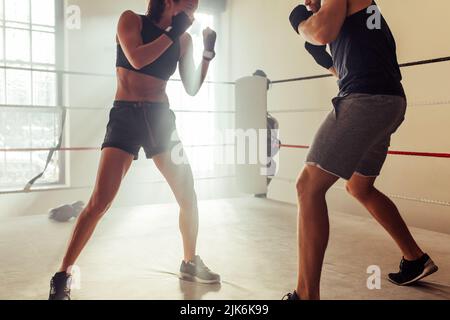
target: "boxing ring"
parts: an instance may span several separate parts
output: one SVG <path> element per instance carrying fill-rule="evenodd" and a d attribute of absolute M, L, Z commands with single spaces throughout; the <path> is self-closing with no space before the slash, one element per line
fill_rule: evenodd
<path fill-rule="evenodd" d="M 267 99 L 273 92 L 262 90 L 263 84 L 258 77 L 246 77 L 235 82 L 227 81 L 206 81 L 205 86 L 210 87 L 225 86 L 230 90 L 241 91 L 235 95 L 235 106 L 224 110 L 215 109 L 211 110 L 182 110 L 174 106 L 174 110 L 177 114 L 188 113 L 194 114 L 199 113 L 206 114 L 234 116 L 235 128 L 239 127 L 246 128 L 265 129 L 264 115 L 266 111 L 275 116 L 308 112 L 328 112 L 329 108 L 274 109 L 267 106 Z M 66 118 L 68 114 L 84 111 L 107 112 L 109 108 L 103 108 L 84 106 L 66 106 L 59 104 L 54 106 L 22 105 L 5 104 L 0 106 L 0 108 L 30 108 L 59 114 L 60 120 L 60 132 L 58 136 L 58 142 L 55 146 L 34 148 L 20 148 L 12 146 L 0 146 L 0 156 L 3 152 L 3 158 L 7 154 L 48 152 L 46 164 L 41 171 L 36 173 L 22 189 L 7 191 L 5 193 L 19 193 L 33 191 L 33 186 L 42 176 L 55 154 L 59 155 L 64 163 L 66 153 L 81 153 L 85 152 L 94 153 L 98 152 L 99 146 L 67 146 L 64 140 Z M 260 194 L 267 193 L 265 182 L 259 171 L 258 165 L 246 165 L 237 166 L 221 178 L 234 180 L 240 191 L 249 194 Z M 112 79 L 115 75 L 108 74 L 61 70 L 52 70 L 2 66 L 0 69 L 30 72 L 45 72 L 54 73 L 58 79 L 73 76 Z M 398 156 L 409 157 L 436 159 L 443 161 L 450 158 L 450 153 L 437 150 L 433 152 L 428 152 L 412 150 L 397 150 L 391 149 L 389 153 L 390 157 Z M 389 194 L 393 198 L 448 207 L 450 206 L 448 199 L 433 199 L 426 197 L 411 196 L 407 194 Z M 317 80 L 333 77 L 329 74 L 308 76 L 271 81 L 272 91 L 283 85 Z M 439 58 L 417 61 L 401 64 L 401 68 L 409 68 L 446 63 L 450 62 L 450 57 Z M 300 152 L 305 152 L 310 146 L 282 139 L 281 152 L 288 150 Z M 216 148 L 220 149 L 237 148 L 236 143 L 209 144 L 185 145 L 186 148 Z M 427 101 L 423 102 L 409 101 L 409 107 L 439 106 L 450 104 L 450 99 L 440 101 Z M 273 181 L 283 181 L 290 184 L 295 183 L 295 177 L 275 176 Z M 210 180 L 215 177 L 196 177 L 196 180 Z M 244 118 L 246 114 L 259 115 L 255 124 L 256 116 Z M 76 188 L 92 188 L 92 185 L 84 185 Z M 155 183 L 164 183 L 164 179 L 157 179 Z M 258 101 L 253 103 L 254 97 L 260 97 Z M 67 185 L 63 188 L 70 189 L 71 185 Z M 246 85 L 241 83 L 247 78 Z M 180 82 L 178 78 L 171 82 Z M 58 102 L 62 102 L 62 98 L 58 97 Z M 336 186 L 335 186 L 343 191 L 343 187 Z M 285 128 L 281 127 L 281 134 Z"/>
<path fill-rule="evenodd" d="M 80 261 L 84 271 L 82 291 L 73 293 L 75 298 L 94 299 L 100 297 L 108 299 L 279 299 L 281 293 L 293 288 L 295 258 L 296 208 L 289 204 L 272 201 L 271 186 L 267 189 L 265 177 L 261 176 L 259 164 L 242 164 L 219 175 L 195 177 L 196 181 L 209 181 L 213 184 L 220 178 L 236 186 L 235 198 L 200 201 L 202 227 L 200 234 L 199 248 L 211 263 L 211 268 L 222 273 L 224 280 L 222 286 L 205 287 L 180 281 L 175 274 L 181 252 L 176 223 L 176 205 L 166 203 L 113 208 Z M 398 254 L 386 237 L 379 233 L 375 222 L 349 214 L 339 212 L 332 215 L 332 240 L 324 270 L 324 299 L 395 299 L 399 297 L 411 299 L 448 299 L 450 295 L 448 276 L 445 272 L 438 274 L 433 282 L 427 282 L 421 287 L 407 289 L 387 286 L 382 292 L 357 291 L 366 278 L 365 267 L 374 263 L 364 252 L 375 250 L 370 243 L 357 245 L 346 235 L 350 229 L 354 238 L 367 237 L 378 243 L 381 268 L 387 270 L 398 267 L 391 262 L 397 260 Z M 45 299 L 47 295 L 48 277 L 54 270 L 65 247 L 65 241 L 53 242 L 53 238 L 66 239 L 73 224 L 50 223 L 44 218 L 43 211 L 41 215 L 4 220 L 0 227 L 3 239 L 14 239 L 13 244 L 0 241 L 0 248 L 6 258 L 0 264 L 0 269 L 5 271 L 0 279 L 0 298 Z M 270 95 L 275 88 L 285 84 L 324 79 L 331 75 L 318 75 L 305 77 L 272 81 L 269 92 L 264 88 L 266 81 L 258 77 L 245 77 L 234 82 L 206 81 L 206 87 L 225 86 L 236 106 L 230 108 L 186 110 L 173 105 L 176 115 L 189 114 L 225 115 L 233 119 L 231 129 L 266 129 L 266 112 L 278 117 L 286 114 L 308 112 L 329 112 L 332 107 L 295 109 L 273 108 Z M 32 108 L 55 113 L 60 120 L 54 146 L 32 148 L 9 146 L 0 146 L 0 157 L 12 153 L 47 153 L 46 164 L 21 188 L 1 193 L 27 196 L 46 191 L 39 184 L 39 179 L 56 154 L 65 162 L 69 156 L 76 156 L 77 162 L 85 156 L 92 161 L 97 158 L 100 149 L 94 141 L 88 146 L 66 145 L 67 118 L 80 111 L 99 112 L 105 121 L 110 108 L 64 105 L 60 99 L 56 106 L 0 105 L 0 110 L 11 108 Z M 413 229 L 420 242 L 442 254 L 440 265 L 443 270 L 450 268 L 448 245 L 450 235 L 420 229 Z M 391 149 L 389 155 L 406 161 L 411 158 L 447 162 L 450 157 L 448 150 L 427 151 L 402 149 Z M 405 194 L 389 194 L 392 198 L 420 204 L 438 206 L 445 212 L 450 213 L 450 199 L 418 197 Z M 281 125 L 280 163 L 283 167 L 284 152 L 295 153 L 296 158 L 301 159 L 310 146 L 302 141 L 284 139 Z M 60 77 L 73 76 L 112 79 L 113 75 L 71 71 L 0 67 L 6 69 L 55 73 Z M 186 149 L 204 148 L 233 149 L 237 147 L 234 142 L 211 144 L 185 144 Z M 433 64 L 449 63 L 450 57 L 402 64 L 403 69 Z M 410 107 L 450 105 L 450 99 L 437 101 L 410 101 Z M 296 176 L 286 177 L 282 172 L 273 178 L 274 182 L 293 188 Z M 70 179 L 66 186 L 60 187 L 68 191 L 79 189 L 89 192 L 93 188 L 93 184 L 71 186 Z M 156 189 L 166 181 L 159 178 L 139 182 L 144 186 L 154 185 Z M 354 246 L 352 253 L 359 258 L 351 264 L 343 262 L 350 246 Z M 269 254 L 274 264 L 261 271 L 261 261 L 266 261 Z M 268 199 L 256 199 L 251 195 L 268 191 Z M 32 279 L 26 283 L 20 281 L 24 274 L 31 274 Z M 244 116 L 250 112 L 257 112 L 250 118 Z M 339 286 L 342 292 L 337 293 L 332 289 Z M 432 175 L 425 183 L 434 183 Z M 336 267 L 337 260 L 342 264 L 342 268 Z M 346 191 L 339 184 L 336 189 Z M 279 273 L 275 280 L 273 270 Z M 217 248 L 223 251 L 218 257 Z M 302 162 L 296 163 L 301 169 Z M 242 254 L 251 251 L 252 255 Z"/>
<path fill-rule="evenodd" d="M 450 152 L 426 152 L 410 150 L 398 150 L 390 149 L 388 153 L 389 156 L 396 156 L 413 157 L 435 159 L 441 159 L 441 161 L 445 161 L 445 159 L 450 159 Z M 389 196 L 393 198 L 402 199 L 410 201 L 434 204 L 441 206 L 450 207 L 450 201 L 447 199 L 434 199 L 420 198 L 403 195 L 390 194 Z M 407 68 L 430 65 L 434 64 L 447 63 L 450 61 L 450 57 L 439 58 L 416 61 L 400 64 L 401 69 Z M 322 74 L 324 75 L 319 75 L 286 79 L 271 81 L 272 85 L 280 85 L 288 83 L 293 83 L 303 81 L 309 81 L 333 77 L 331 74 Z M 416 107 L 437 106 L 446 106 L 450 105 L 450 99 L 446 100 L 430 101 L 423 102 L 409 101 L 408 108 Z M 312 109 L 290 110 L 283 109 L 279 110 L 268 111 L 275 115 L 280 114 L 304 112 L 313 112 L 330 111 L 329 107 L 322 109 Z M 301 150 L 308 150 L 310 146 L 306 145 L 284 143 L 280 146 L 282 149 Z M 294 184 L 295 179 L 283 179 Z M 276 177 L 273 179 L 280 179 Z"/>
<path fill-rule="evenodd" d="M 263 95 L 272 93 L 261 89 L 263 85 L 260 77 L 246 77 L 235 82 L 227 81 L 206 81 L 204 86 L 226 86 L 233 89 L 237 92 L 235 96 L 235 106 L 226 110 L 180 110 L 176 108 L 172 109 L 177 113 L 186 113 L 221 114 L 234 115 L 236 127 L 229 129 L 236 129 L 237 127 L 261 129 L 265 129 L 264 116 L 266 111 L 274 115 L 307 112 L 322 112 L 329 111 L 329 108 L 297 109 L 273 109 L 267 108 L 267 98 Z M 2 104 L 0 108 L 29 108 L 56 113 L 60 114 L 60 132 L 58 136 L 58 142 L 55 146 L 34 148 L 19 148 L 12 146 L 0 146 L 0 154 L 33 152 L 48 152 L 47 162 L 45 168 L 34 177 L 30 177 L 30 181 L 24 186 L 23 190 L 16 190 L 11 192 L 32 191 L 32 186 L 42 175 L 55 153 L 61 154 L 79 152 L 97 152 L 100 147 L 86 146 L 66 146 L 64 142 L 65 124 L 67 113 L 82 111 L 108 111 L 108 108 L 99 108 L 84 106 L 66 106 L 60 105 L 50 106 Z M 0 66 L 1 70 L 10 70 L 32 72 L 46 72 L 55 74 L 58 79 L 68 76 L 110 78 L 115 75 L 107 74 L 60 70 L 53 70 L 4 66 Z M 241 188 L 249 194 L 263 193 L 263 181 L 260 177 L 259 171 L 248 165 L 242 167 L 237 176 L 241 185 L 250 180 L 258 181 L 257 186 L 254 184 L 252 188 Z M 450 153 L 445 151 L 427 152 L 411 150 L 389 150 L 389 156 L 396 156 L 449 159 Z M 333 77 L 329 74 L 309 76 L 271 81 L 272 88 L 288 83 L 316 80 Z M 400 64 L 401 68 L 408 68 L 450 62 L 450 57 L 437 58 Z M 450 100 L 434 101 L 421 102 L 409 101 L 409 107 L 446 105 L 450 104 Z M 295 141 L 284 141 L 280 146 L 281 150 L 285 149 L 298 150 L 307 150 L 310 146 L 295 143 Z M 215 147 L 219 148 L 236 147 L 234 143 L 224 143 L 220 144 L 213 144 L 185 145 L 186 148 Z M 411 200 L 428 202 L 446 206 L 450 206 L 450 202 L 446 200 L 418 199 L 412 197 L 402 196 Z M 244 118 L 246 114 L 258 115 L 259 119 L 255 122 L 256 116 Z M 259 96 L 258 102 L 252 101 Z M 236 177 L 236 175 L 229 175 L 228 178 Z M 179 78 L 171 81 L 180 82 Z M 254 170 L 252 174 L 246 172 Z M 59 103 L 62 98 L 58 98 Z M 281 133 L 284 128 L 280 128 Z"/>

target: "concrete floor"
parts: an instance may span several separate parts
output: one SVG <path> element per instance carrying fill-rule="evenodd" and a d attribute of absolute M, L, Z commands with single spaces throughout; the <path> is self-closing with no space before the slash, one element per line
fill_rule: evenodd
<path fill-rule="evenodd" d="M 251 198 L 200 202 L 201 218 L 201 228 L 199 242 L 199 252 L 209 267 L 221 274 L 224 281 L 221 286 L 207 286 L 180 281 L 176 275 L 181 260 L 181 241 L 178 231 L 176 206 L 172 204 L 113 209 L 105 218 L 78 263 L 81 269 L 81 289 L 73 291 L 73 299 L 279 299 L 294 288 L 296 280 L 296 207 L 267 200 Z M 413 228 L 413 232 L 420 244 L 429 252 L 441 270 L 416 287 L 397 287 L 386 281 L 386 273 L 398 270 L 400 254 L 392 241 L 373 220 L 340 213 L 332 213 L 330 246 L 326 256 L 322 284 L 322 298 L 328 299 L 450 299 L 450 235 Z M 50 221 L 43 215 L 0 220 L 0 299 L 46 299 L 48 294 L 48 283 L 63 254 L 73 223 L 62 224 Z M 366 286 L 367 275 L 366 270 L 369 265 L 379 265 L 383 275 L 381 290 L 368 290 Z"/>

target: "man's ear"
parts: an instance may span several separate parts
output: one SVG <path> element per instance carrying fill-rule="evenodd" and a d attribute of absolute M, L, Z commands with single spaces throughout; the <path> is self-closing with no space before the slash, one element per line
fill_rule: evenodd
<path fill-rule="evenodd" d="M 168 10 L 166 9 L 170 10 L 172 9 L 174 5 L 174 1 L 172 0 L 165 0 L 165 9 Z"/>

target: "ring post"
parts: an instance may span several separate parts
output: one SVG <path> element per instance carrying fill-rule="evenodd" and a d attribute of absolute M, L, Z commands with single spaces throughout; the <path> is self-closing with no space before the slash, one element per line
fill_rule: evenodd
<path fill-rule="evenodd" d="M 236 167 L 236 175 L 237 189 L 241 192 L 248 194 L 263 194 L 267 193 L 267 178 L 265 174 L 267 161 L 267 79 L 259 76 L 243 77 L 236 81 L 235 91 L 236 109 L 235 119 L 236 131 L 235 145 Z"/>

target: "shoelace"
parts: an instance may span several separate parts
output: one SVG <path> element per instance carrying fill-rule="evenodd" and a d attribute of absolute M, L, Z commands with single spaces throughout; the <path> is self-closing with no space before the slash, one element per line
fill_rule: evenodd
<path fill-rule="evenodd" d="M 402 259 L 400 263 L 399 270 L 400 268 L 400 272 L 402 272 L 404 268 L 404 259 Z"/>
<path fill-rule="evenodd" d="M 196 267 L 200 268 L 208 272 L 210 271 L 210 270 L 199 257 L 198 260 L 196 262 Z"/>
<path fill-rule="evenodd" d="M 54 279 L 52 277 L 50 285 L 51 287 L 50 293 L 53 295 L 55 295 L 57 292 L 57 290 Z M 68 296 L 70 300 L 70 295 L 71 291 L 70 286 L 70 281 L 68 284 L 66 281 L 66 284 L 63 289 L 64 294 Z"/>
<path fill-rule="evenodd" d="M 56 293 L 56 289 L 54 283 L 54 279 L 51 279 L 50 286 L 51 287 L 50 290 L 50 294 L 53 295 Z"/>
<path fill-rule="evenodd" d="M 283 296 L 282 300 L 291 300 L 291 299 L 293 295 L 292 293 L 290 293 L 286 294 L 285 296 Z"/>

